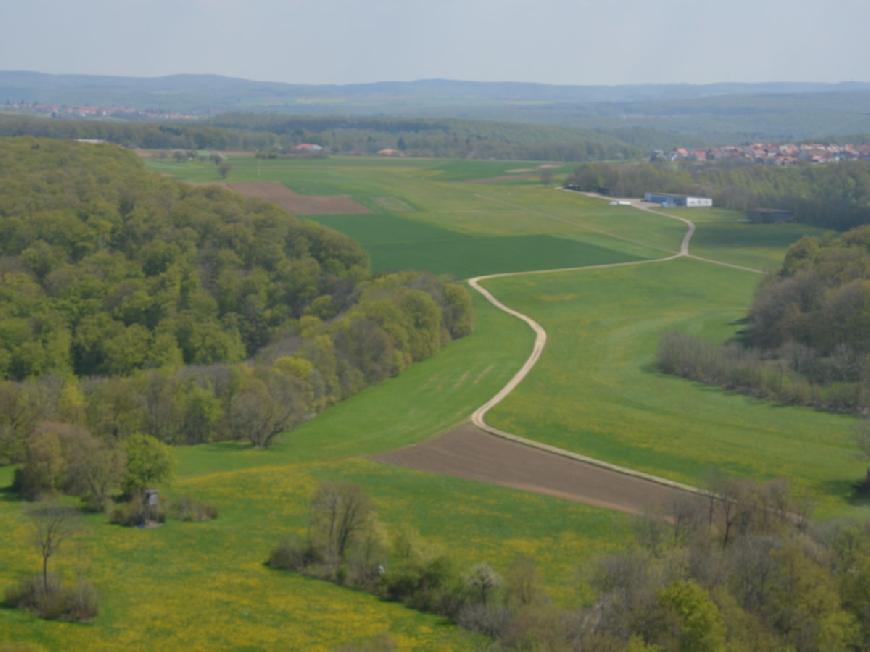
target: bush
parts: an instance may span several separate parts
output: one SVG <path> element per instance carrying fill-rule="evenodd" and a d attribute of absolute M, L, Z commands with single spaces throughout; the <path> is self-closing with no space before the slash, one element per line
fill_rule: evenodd
<path fill-rule="evenodd" d="M 79 622 L 92 620 L 98 613 L 98 605 L 96 592 L 92 586 L 83 580 L 78 580 L 70 587 L 63 587 L 55 576 L 49 576 L 47 591 L 42 576 L 36 576 L 25 580 L 7 590 L 4 601 L 6 606 L 14 608 L 27 609 L 48 620 L 65 620 Z"/>
<path fill-rule="evenodd" d="M 216 519 L 218 515 L 217 509 L 213 506 L 196 500 L 187 496 L 182 496 L 174 501 L 172 505 L 171 514 L 176 519 L 187 522 L 201 522 Z"/>
<path fill-rule="evenodd" d="M 309 540 L 302 540 L 291 538 L 285 538 L 271 553 L 267 565 L 275 569 L 302 572 L 311 567 L 323 563 L 323 556 Z"/>
<path fill-rule="evenodd" d="M 143 527 L 155 523 L 164 523 L 166 519 L 165 512 L 161 506 L 147 508 L 141 496 L 136 495 L 127 502 L 117 506 L 112 512 L 110 516 L 110 522 L 114 524 L 131 527 Z"/>
<path fill-rule="evenodd" d="M 671 332 L 664 335 L 659 344 L 658 355 L 658 366 L 663 372 L 718 386 L 752 396 L 785 404 L 807 405 L 824 410 L 853 412 L 861 409 L 867 398 L 866 382 L 834 382 L 819 384 L 804 376 L 793 367 L 794 363 L 788 356 L 769 358 L 752 349 L 747 349 L 733 343 L 720 346 L 683 333 Z"/>
<path fill-rule="evenodd" d="M 512 617 L 510 610 L 501 606 L 478 603 L 474 604 L 468 604 L 461 608 L 456 617 L 456 623 L 463 628 L 497 639 L 501 637 L 511 623 Z"/>

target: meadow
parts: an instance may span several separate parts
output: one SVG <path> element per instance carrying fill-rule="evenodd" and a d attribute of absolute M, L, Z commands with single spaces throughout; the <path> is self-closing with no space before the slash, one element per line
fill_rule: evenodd
<path fill-rule="evenodd" d="M 675 329 L 719 342 L 735 334 L 758 279 L 754 274 L 685 259 L 650 265 L 491 280 L 485 286 L 510 306 L 533 316 L 551 335 L 539 364 L 515 392 L 489 414 L 488 422 L 501 429 L 635 469 L 700 486 L 716 473 L 767 479 L 787 477 L 816 503 L 819 517 L 868 512 L 867 507 L 852 501 L 853 485 L 863 475 L 863 465 L 857 455 L 851 431 L 854 418 L 794 407 L 779 406 L 665 375 L 655 370 L 655 351 L 661 335 Z"/>
<path fill-rule="evenodd" d="M 448 549 L 462 568 L 484 559 L 503 569 L 517 553 L 537 558 L 547 590 L 562 604 L 579 604 L 590 597 L 583 578 L 591 559 L 630 541 L 632 522 L 628 516 L 558 499 L 383 465 L 368 456 L 433 437 L 464 420 L 512 376 L 532 347 L 532 332 L 475 295 L 475 332 L 401 374 L 330 409 L 293 432 L 281 435 L 270 451 L 223 443 L 176 449 L 177 479 L 163 496 L 190 495 L 214 504 L 221 513 L 216 521 L 139 530 L 109 525 L 104 516 L 85 516 L 81 533 L 60 551 L 55 566 L 67 578 L 80 572 L 98 587 L 103 611 L 91 625 L 48 623 L 14 610 L 0 610 L 0 642 L 28 641 L 34 649 L 303 649 L 324 650 L 389 631 L 401 649 L 475 649 L 483 642 L 437 618 L 326 583 L 268 569 L 263 564 L 271 547 L 286 533 L 305 531 L 307 501 L 319 480 L 351 480 L 369 492 L 387 529 L 413 528 L 434 545 Z M 854 514 L 867 508 L 849 503 L 849 486 L 862 472 L 848 438 L 851 419 L 794 408 L 774 406 L 656 373 L 652 367 L 658 335 L 674 327 L 721 341 L 736 332 L 759 276 L 689 259 L 631 267 L 500 278 L 486 283 L 506 303 L 536 318 L 550 333 L 549 345 L 533 374 L 489 416 L 490 423 L 522 435 L 679 480 L 701 483 L 710 469 L 762 478 L 786 474 L 818 502 L 823 515 Z M 349 195 L 373 211 L 368 215 L 319 216 L 316 220 L 356 237 L 369 252 L 375 271 L 417 267 L 456 277 L 651 259 L 676 253 L 685 229 L 680 222 L 547 187 L 510 171 L 531 167 L 523 162 L 351 159 L 268 161 L 234 157 L 228 181 L 277 181 L 303 194 Z M 786 245 L 810 230 L 794 225 L 755 228 L 726 210 L 690 214 L 699 223 L 693 253 L 741 265 L 774 268 Z M 20 500 L 0 492 L 0 528 L 4 533 L 0 590 L 39 568 Z M 215 165 L 150 159 L 152 168 L 195 182 L 218 182 Z M 2 468 L 0 487 L 10 484 L 12 469 Z"/>

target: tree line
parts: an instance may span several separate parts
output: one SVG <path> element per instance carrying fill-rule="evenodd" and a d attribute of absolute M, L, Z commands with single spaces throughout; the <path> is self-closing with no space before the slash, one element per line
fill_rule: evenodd
<path fill-rule="evenodd" d="M 862 226 L 836 236 L 802 238 L 788 249 L 781 269 L 765 278 L 758 287 L 743 330 L 733 341 L 718 345 L 683 333 L 673 332 L 665 335 L 658 346 L 658 365 L 663 371 L 785 404 L 805 405 L 821 409 L 866 415 L 870 405 L 870 239 L 870 226 Z M 870 417 L 858 429 L 859 442 L 870 460 L 870 437 L 860 434 L 870 430 Z M 870 490 L 869 472 L 865 489 Z"/>
<path fill-rule="evenodd" d="M 758 287 L 747 317 L 745 329 L 736 340 L 721 347 L 681 333 L 670 333 L 660 342 L 659 364 L 665 371 L 788 403 L 811 405 L 823 409 L 863 412 L 870 404 L 870 227 L 863 226 L 837 236 L 802 238 L 788 249 L 781 270 L 765 278 Z"/>
<path fill-rule="evenodd" d="M 270 146 L 278 142 L 274 134 L 212 126 L 205 122 L 185 123 L 150 122 L 132 122 L 97 120 L 56 119 L 16 114 L 0 113 L 0 137 L 14 137 L 27 136 L 56 139 L 92 139 L 103 140 L 129 148 L 195 150 L 246 150 L 251 151 Z"/>
<path fill-rule="evenodd" d="M 802 164 L 790 167 L 777 167 L 751 163 L 721 162 L 637 163 L 626 165 L 591 163 L 579 166 L 566 182 L 580 190 L 598 192 L 609 195 L 642 197 L 645 192 L 664 192 L 710 196 L 718 206 L 752 213 L 753 209 L 779 209 L 788 212 L 797 221 L 843 231 L 870 222 L 870 161 L 848 161 L 822 165 Z"/>
<path fill-rule="evenodd" d="M 32 136 L 62 139 L 99 139 L 133 148 L 189 150 L 234 150 L 259 151 L 264 155 L 290 151 L 297 144 L 315 142 L 334 154 L 370 155 L 391 147 L 411 156 L 487 159 L 587 161 L 637 158 L 642 151 L 614 137 L 594 131 L 550 126 L 464 120 L 391 117 L 289 116 L 254 114 L 228 114 L 197 123 L 159 123 L 80 120 L 62 120 L 0 113 L 0 136 Z"/>
<path fill-rule="evenodd" d="M 308 525 L 303 534 L 286 536 L 273 550 L 267 563 L 274 569 L 296 572 L 354 588 L 423 611 L 443 615 L 460 626 L 493 639 L 497 650 L 593 650 L 605 652 L 676 650 L 696 652 L 734 650 L 848 651 L 867 648 L 870 643 L 870 533 L 866 525 L 848 524 L 820 527 L 809 522 L 809 505 L 780 480 L 762 484 L 746 480 L 712 477 L 707 495 L 688 494 L 635 521 L 635 542 L 626 550 L 601 558 L 578 572 L 577 588 L 591 589 L 595 597 L 575 607 L 556 602 L 545 593 L 536 558 L 521 555 L 499 568 L 484 561 L 462 568 L 454 555 L 405 527 L 388 529 L 378 520 L 375 502 L 360 486 L 338 482 L 321 483 L 310 500 Z M 382 639 L 362 643 L 360 648 L 391 643 Z"/>

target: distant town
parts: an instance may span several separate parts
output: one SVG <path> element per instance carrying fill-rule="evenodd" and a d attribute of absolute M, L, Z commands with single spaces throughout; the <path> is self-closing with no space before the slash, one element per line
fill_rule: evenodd
<path fill-rule="evenodd" d="M 804 162 L 815 163 L 824 163 L 848 160 L 870 160 L 870 144 L 847 144 L 789 143 L 783 144 L 755 143 L 746 145 L 734 145 L 696 149 L 680 147 L 670 151 L 654 150 L 649 157 L 651 161 L 667 160 L 672 161 L 686 160 L 691 161 L 744 161 L 784 166 L 793 165 Z"/>
<path fill-rule="evenodd" d="M 68 105 L 31 102 L 8 102 L 1 106 L 4 111 L 59 118 L 113 118 L 127 120 L 195 120 L 203 117 L 192 114 L 152 109 L 138 109 L 131 107 L 119 106 Z"/>

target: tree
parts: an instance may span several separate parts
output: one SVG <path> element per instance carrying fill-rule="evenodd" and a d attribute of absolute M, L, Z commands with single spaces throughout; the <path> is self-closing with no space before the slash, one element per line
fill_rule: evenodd
<path fill-rule="evenodd" d="M 150 485 L 171 480 L 174 469 L 174 460 L 172 451 L 169 447 L 150 435 L 136 434 L 128 438 L 124 443 L 124 449 L 126 453 L 126 463 L 123 481 L 123 491 L 130 496 L 139 495 Z"/>
<path fill-rule="evenodd" d="M 222 161 L 217 165 L 217 169 L 221 179 L 226 179 L 232 168 L 232 167 L 227 161 Z"/>
<path fill-rule="evenodd" d="M 855 428 L 855 436 L 860 455 L 866 461 L 870 462 L 870 417 L 865 417 L 862 421 L 857 424 Z M 870 466 L 868 466 L 863 483 L 864 489 L 870 491 Z"/>
<path fill-rule="evenodd" d="M 660 591 L 658 595 L 659 619 L 659 630 L 657 638 L 666 644 L 664 648 L 690 652 L 716 652 L 725 650 L 725 624 L 718 609 L 706 591 L 693 581 L 679 581 Z"/>
<path fill-rule="evenodd" d="M 52 424 L 46 424 L 31 434 L 28 440 L 24 465 L 16 470 L 13 486 L 20 494 L 29 499 L 35 499 L 41 494 L 55 492 L 59 487 L 66 464 L 60 439 L 56 430 Z"/>
<path fill-rule="evenodd" d="M 74 509 L 52 503 L 44 503 L 32 508 L 28 514 L 33 526 L 33 542 L 39 551 L 42 559 L 42 567 L 43 589 L 47 595 L 49 592 L 49 560 L 56 554 L 62 543 L 68 539 L 76 533 L 78 514 Z"/>
<path fill-rule="evenodd" d="M 361 487 L 346 483 L 327 482 L 320 485 L 312 498 L 310 516 L 310 535 L 313 542 L 324 551 L 324 555 L 337 569 L 344 563 L 348 550 L 368 528 L 373 512 L 371 500 Z"/>
<path fill-rule="evenodd" d="M 125 464 L 124 451 L 117 445 L 99 440 L 86 431 L 78 430 L 63 440 L 67 462 L 63 489 L 70 494 L 79 496 L 84 502 L 86 509 L 93 511 L 102 511 L 109 499 L 111 494 L 120 484 L 124 472 Z"/>
<path fill-rule="evenodd" d="M 489 564 L 482 562 L 472 567 L 465 577 L 465 584 L 469 590 L 481 604 L 487 604 L 488 600 L 493 592 L 502 585 L 502 580 L 500 576 Z"/>

